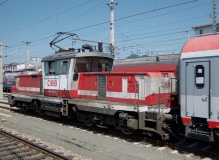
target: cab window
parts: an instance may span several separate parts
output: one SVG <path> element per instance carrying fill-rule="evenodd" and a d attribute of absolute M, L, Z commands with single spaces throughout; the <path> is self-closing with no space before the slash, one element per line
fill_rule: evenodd
<path fill-rule="evenodd" d="M 76 72 L 98 72 L 111 71 L 112 69 L 113 60 L 108 58 L 91 57 L 86 57 L 81 58 L 77 58 L 76 61 L 76 69 L 75 67 Z"/>

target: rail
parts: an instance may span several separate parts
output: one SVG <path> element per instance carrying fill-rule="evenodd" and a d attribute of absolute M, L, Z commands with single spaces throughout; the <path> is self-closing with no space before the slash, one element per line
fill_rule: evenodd
<path fill-rule="evenodd" d="M 1 146 L 0 155 L 0 159 L 46 159 L 51 159 L 57 160 L 55 159 L 63 160 L 72 159 L 75 157 L 69 157 L 54 151 L 53 150 L 48 148 L 48 146 L 42 146 L 28 139 L 22 138 L 22 137 L 11 132 L 9 132 L 2 128 L 0 128 L 0 148 Z"/>
<path fill-rule="evenodd" d="M 115 130 L 104 130 L 100 128 L 93 128 L 93 131 L 108 135 L 114 136 L 117 137 L 121 137 L 121 139 L 127 139 L 130 143 L 130 141 L 137 142 L 141 145 L 148 145 L 155 148 L 158 146 L 158 147 L 165 148 L 168 153 L 172 152 L 176 153 L 175 152 L 187 155 L 190 153 L 194 153 L 194 156 L 202 157 L 206 158 L 207 157 L 214 159 L 219 159 L 219 154 L 218 149 L 219 151 L 219 145 L 215 145 L 210 143 L 198 141 L 197 140 L 187 139 L 185 137 L 181 137 L 176 139 L 174 138 L 169 141 L 160 141 L 155 138 L 155 139 L 148 137 L 143 134 L 124 135 L 119 132 Z M 76 123 L 73 125 L 75 125 L 79 128 L 92 130 L 92 128 L 84 125 L 80 123 Z M 1 158 L 1 151 L 0 153 L 0 160 Z M 0 148 L 2 148 L 1 144 L 0 143 Z M 163 153 L 166 150 L 162 150 Z M 0 108 L 1 106 L 1 101 L 0 103 Z M 0 131 L 2 131 L 1 127 Z M 45 148 L 45 147 L 46 146 L 42 147 Z"/>

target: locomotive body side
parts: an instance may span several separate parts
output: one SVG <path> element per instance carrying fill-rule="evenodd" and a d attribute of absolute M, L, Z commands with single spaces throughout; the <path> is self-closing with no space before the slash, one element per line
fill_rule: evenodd
<path fill-rule="evenodd" d="M 181 113 L 182 121 L 185 126 L 185 133 L 186 137 L 194 138 L 204 140 L 215 142 L 219 139 L 219 110 L 218 106 L 219 102 L 219 87 L 218 82 L 219 72 L 217 71 L 219 67 L 219 33 L 214 35 L 207 35 L 193 38 L 189 40 L 186 43 L 183 48 L 180 60 L 180 75 L 179 79 L 180 83 L 180 95 Z"/>
<path fill-rule="evenodd" d="M 93 73 L 80 73 L 79 79 L 78 96 L 80 99 L 71 98 L 68 103 L 77 107 L 77 110 L 83 111 L 81 117 L 82 115 L 84 122 L 105 124 L 105 121 L 113 121 L 118 120 L 117 124 L 112 124 L 115 126 L 123 130 L 128 131 L 139 129 L 146 132 L 153 132 L 159 134 L 164 139 L 168 139 L 170 134 L 166 132 L 166 129 L 170 127 L 167 121 L 177 121 L 176 116 L 171 113 L 171 111 L 179 109 L 177 105 L 175 73 L 171 72 L 141 72 L 133 73 L 105 72 L 95 72 Z M 107 117 L 111 115 L 111 118 Z"/>
<path fill-rule="evenodd" d="M 153 106 L 154 105 L 165 104 L 166 108 L 170 108 L 171 99 L 170 101 L 170 95 L 176 93 L 176 84 L 175 77 L 174 73 L 170 72 L 164 72 L 166 73 L 158 72 L 141 72 L 131 73 L 125 72 L 127 73 L 113 72 L 103 72 L 101 73 L 96 72 L 92 73 L 81 73 L 79 77 L 78 94 L 77 94 L 79 98 L 94 99 L 99 100 L 97 99 L 115 102 L 126 103 L 138 105 L 142 104 L 143 105 Z"/>
<path fill-rule="evenodd" d="M 34 72 L 36 73 L 26 74 L 19 74 L 21 75 L 17 76 L 16 81 L 16 85 L 12 87 L 12 92 L 14 93 L 18 93 L 35 94 L 41 94 L 42 92 L 41 79 L 42 81 L 42 73 L 40 72 Z"/>

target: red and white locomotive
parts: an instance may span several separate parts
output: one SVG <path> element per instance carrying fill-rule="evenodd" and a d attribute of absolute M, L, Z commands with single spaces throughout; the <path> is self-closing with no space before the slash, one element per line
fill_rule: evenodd
<path fill-rule="evenodd" d="M 149 133 L 155 133 L 161 136 L 162 139 L 168 139 L 171 133 L 179 132 L 182 120 L 185 130 L 185 136 L 211 141 L 215 141 L 218 137 L 219 120 L 218 116 L 219 110 L 217 106 L 218 102 L 219 87 L 217 79 L 219 77 L 216 70 L 219 58 L 219 35 L 208 35 L 201 37 L 196 37 L 191 39 L 184 45 L 180 59 L 177 68 L 177 63 L 166 63 L 158 62 L 155 64 L 132 65 L 118 66 L 113 69 L 113 57 L 98 50 L 93 50 L 86 46 L 79 52 L 75 50 L 64 51 L 50 55 L 42 59 L 42 72 L 29 75 L 21 75 L 17 78 L 17 82 L 8 98 L 10 105 L 26 109 L 31 109 L 41 114 L 45 114 L 59 117 L 63 116 L 76 119 L 82 121 L 89 126 L 93 124 L 106 127 L 111 126 L 121 130 L 125 133 L 130 133 L 137 129 Z"/>

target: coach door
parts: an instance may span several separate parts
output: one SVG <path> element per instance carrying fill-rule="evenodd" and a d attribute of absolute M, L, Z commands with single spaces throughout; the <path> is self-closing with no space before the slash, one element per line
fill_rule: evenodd
<path fill-rule="evenodd" d="M 208 118 L 209 118 L 209 106 L 210 102 L 209 91 L 209 78 L 210 74 L 209 73 L 209 62 L 190 62 L 186 64 L 186 100 L 187 106 L 186 104 L 187 110 L 187 116 L 195 117 Z"/>

